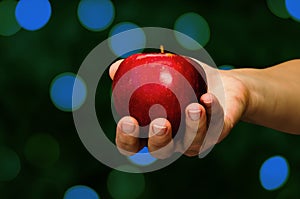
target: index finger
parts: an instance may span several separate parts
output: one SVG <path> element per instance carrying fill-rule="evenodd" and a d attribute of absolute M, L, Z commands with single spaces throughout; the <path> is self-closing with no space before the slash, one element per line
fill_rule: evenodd
<path fill-rule="evenodd" d="M 122 60 L 119 60 L 115 62 L 110 66 L 109 71 L 110 78 L 113 80 L 115 74 L 119 66 L 124 59 L 120 59 Z"/>

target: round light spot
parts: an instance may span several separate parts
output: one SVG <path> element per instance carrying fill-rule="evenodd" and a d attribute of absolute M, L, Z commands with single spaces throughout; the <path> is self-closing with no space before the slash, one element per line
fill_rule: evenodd
<path fill-rule="evenodd" d="M 0 35 L 5 36 L 10 36 L 18 32 L 21 28 L 19 24 L 17 22 L 15 16 L 15 11 L 17 3 L 17 1 L 12 0 L 10 1 L 1 1 L 0 4 Z"/>
<path fill-rule="evenodd" d="M 148 112 L 149 114 L 150 120 L 152 121 L 156 119 L 157 119 L 157 113 L 160 113 L 160 118 L 167 118 L 167 113 L 165 107 L 160 104 L 152 104 Z M 142 149 L 143 154 L 144 153 L 148 153 L 148 148 L 146 147 Z"/>
<path fill-rule="evenodd" d="M 78 109 L 84 102 L 86 98 L 87 93 L 86 86 L 83 80 L 78 76 L 72 73 L 63 73 L 54 78 L 54 79 L 51 84 L 50 89 L 50 96 L 52 101 L 57 108 L 63 111 L 73 111 Z"/>
<path fill-rule="evenodd" d="M 77 12 L 79 20 L 82 25 L 89 30 L 94 31 L 100 31 L 106 29 L 112 23 L 114 18 L 115 12 L 114 6 L 112 2 L 108 0 L 81 0 L 79 4 Z"/>
<path fill-rule="evenodd" d="M 128 157 L 129 160 L 133 163 L 137 165 L 144 166 L 145 166 L 149 165 L 153 163 L 158 159 L 154 158 L 150 153 L 149 154 L 148 147 L 145 147 L 142 149 L 137 153 L 133 155 Z"/>
<path fill-rule="evenodd" d="M 0 146 L 0 181 L 10 181 L 14 179 L 19 173 L 21 168 L 20 161 L 20 160 L 17 154 L 12 150 L 6 147 L 2 146 Z"/>
<path fill-rule="evenodd" d="M 25 29 L 30 31 L 34 31 L 40 29 L 46 25 L 49 20 L 51 16 L 51 6 L 49 1 L 47 0 L 20 0 L 17 5 L 15 12 L 16 18 L 21 27 Z"/>
<path fill-rule="evenodd" d="M 191 13 L 186 13 L 180 16 L 176 21 L 174 25 L 174 30 L 175 30 L 184 34 L 188 36 L 186 36 L 182 35 L 175 32 L 175 36 L 178 42 L 185 48 L 191 50 L 196 50 L 200 48 L 205 46 L 208 42 L 210 38 L 210 29 L 208 24 L 204 18 L 196 13 L 190 12 Z M 197 41 L 200 45 L 196 45 L 194 41 L 193 40 Z"/>
<path fill-rule="evenodd" d="M 59 149 L 59 145 L 57 142 L 51 135 L 47 134 L 38 134 L 31 136 L 27 141 L 25 146 L 24 153 L 27 160 L 29 162 L 33 165 L 39 168 L 46 168 L 50 167 L 58 160 L 60 152 Z"/>
<path fill-rule="evenodd" d="M 70 188 L 66 191 L 63 199 L 99 199 L 99 197 L 97 193 L 91 188 L 86 186 L 81 185 L 77 185 Z"/>
<path fill-rule="evenodd" d="M 163 71 L 160 73 L 160 77 L 159 78 L 162 83 L 168 85 L 172 83 L 173 79 L 171 74 L 167 71 Z"/>
<path fill-rule="evenodd" d="M 285 2 L 286 8 L 291 17 L 297 21 L 300 21 L 300 1 L 298 0 L 286 0 Z"/>
<path fill-rule="evenodd" d="M 145 182 L 144 175 L 140 173 L 134 173 L 136 174 L 122 172 L 117 170 L 113 170 L 108 176 L 107 185 L 108 190 L 111 196 L 116 199 L 127 199 L 138 198 L 143 192 L 145 188 Z"/>
<path fill-rule="evenodd" d="M 287 18 L 291 17 L 290 16 L 286 8 L 285 4 L 285 0 L 267 0 L 267 5 L 270 10 L 275 16 L 286 19 Z"/>
<path fill-rule="evenodd" d="M 135 24 L 128 22 L 124 22 L 114 26 L 110 32 L 109 44 L 111 49 L 115 55 L 116 55 L 123 58 L 127 57 L 130 55 L 140 52 L 142 52 L 145 47 L 146 43 L 146 37 L 144 31 Z M 122 32 L 124 32 L 122 37 L 114 37 L 112 36 Z M 132 31 L 127 31 L 130 30 Z"/>
<path fill-rule="evenodd" d="M 230 65 L 222 65 L 217 67 L 220 69 L 223 70 L 229 70 L 234 69 L 234 66 Z"/>
<path fill-rule="evenodd" d="M 288 177 L 289 172 L 289 168 L 288 163 L 285 158 L 284 158 L 280 156 L 275 156 L 266 160 L 262 165 L 260 169 L 260 181 L 263 187 L 267 190 L 273 190 L 277 189 L 283 185 L 286 181 Z"/>

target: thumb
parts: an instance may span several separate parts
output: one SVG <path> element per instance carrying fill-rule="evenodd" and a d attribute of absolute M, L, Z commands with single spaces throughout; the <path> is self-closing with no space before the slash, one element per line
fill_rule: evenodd
<path fill-rule="evenodd" d="M 115 74 L 119 66 L 124 59 L 120 59 L 122 60 L 119 60 L 115 62 L 110 66 L 109 71 L 110 78 L 113 80 Z"/>

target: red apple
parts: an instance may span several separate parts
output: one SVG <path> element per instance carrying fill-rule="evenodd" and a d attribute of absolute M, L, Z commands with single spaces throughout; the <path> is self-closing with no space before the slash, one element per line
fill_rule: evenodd
<path fill-rule="evenodd" d="M 185 109 L 187 105 L 193 102 L 199 102 L 200 96 L 207 92 L 207 85 L 204 71 L 199 64 L 196 70 L 195 63 L 190 60 L 179 55 L 168 53 L 141 53 L 132 55 L 125 59 L 120 65 L 114 77 L 113 84 L 113 99 L 116 110 L 120 117 L 129 115 L 135 118 L 138 122 L 140 127 L 144 127 L 150 124 L 151 120 L 156 118 L 163 117 L 169 120 L 172 126 L 173 137 L 177 132 Z M 147 133 L 145 129 L 141 128 L 142 134 Z"/>

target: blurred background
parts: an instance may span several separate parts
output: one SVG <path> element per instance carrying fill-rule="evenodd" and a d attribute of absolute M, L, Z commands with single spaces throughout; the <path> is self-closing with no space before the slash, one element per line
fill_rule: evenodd
<path fill-rule="evenodd" d="M 217 145 L 209 155 L 203 159 L 182 157 L 167 167 L 154 172 L 139 174 L 126 173 L 111 169 L 97 161 L 85 148 L 81 142 L 74 126 L 72 115 L 72 88 L 80 65 L 92 49 L 112 35 L 125 29 L 153 26 L 178 30 L 190 36 L 203 45 L 220 69 L 227 69 L 248 67 L 263 68 L 289 60 L 299 58 L 300 34 L 300 4 L 298 0 L 265 0 L 243 1 L 236 0 L 188 1 L 177 0 L 169 1 L 142 1 L 134 0 L 120 1 L 98 0 L 65 1 L 31 0 L 0 0 L 0 195 L 0 199 L 13 199 L 17 198 L 30 199 L 81 199 L 118 198 L 122 199 L 145 198 L 276 198 L 300 198 L 300 136 L 290 135 L 263 127 L 241 122 L 237 125 L 223 142 Z M 115 122 L 104 116 L 111 113 L 102 107 L 109 105 L 111 83 L 106 70 L 99 83 L 102 90 L 96 95 L 96 104 L 99 120 L 110 138 L 114 140 Z M 85 89 L 83 81 L 81 95 L 75 105 L 79 107 L 84 101 Z M 135 164 L 144 164 L 138 159 L 131 158 Z M 144 39 L 142 29 L 136 38 Z M 156 159 L 148 157 L 148 165 Z M 110 50 L 117 53 L 113 46 Z"/>

